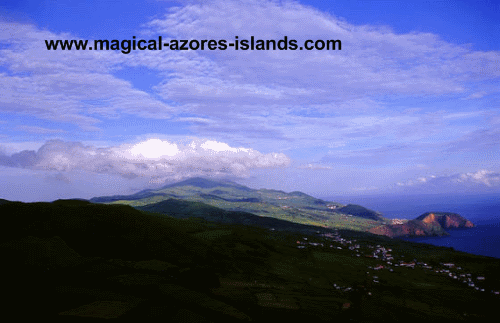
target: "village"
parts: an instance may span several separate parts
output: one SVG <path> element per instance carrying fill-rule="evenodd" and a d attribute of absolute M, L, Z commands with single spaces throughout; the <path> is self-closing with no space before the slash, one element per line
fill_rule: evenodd
<path fill-rule="evenodd" d="M 488 290 L 482 286 L 487 277 L 472 274 L 467 272 L 461 267 L 451 262 L 441 263 L 437 266 L 432 266 L 417 259 L 410 261 L 406 261 L 398 258 L 392 255 L 392 249 L 379 245 L 363 245 L 353 239 L 351 240 L 342 238 L 338 231 L 331 233 L 321 233 L 317 231 L 318 236 L 322 238 L 323 242 L 310 241 L 308 238 L 304 237 L 296 242 L 298 249 L 303 249 L 314 248 L 335 250 L 339 252 L 344 252 L 349 251 L 350 256 L 355 257 L 363 257 L 375 259 L 379 262 L 374 266 L 368 266 L 366 274 L 370 278 L 370 282 L 374 284 L 380 284 L 379 278 L 376 273 L 386 271 L 393 273 L 397 270 L 414 270 L 418 268 L 422 269 L 426 274 L 440 275 L 463 284 L 479 292 L 490 293 L 500 296 L 500 290 Z M 336 289 L 347 292 L 356 290 L 355 286 L 341 286 L 333 284 Z M 367 295 L 372 296 L 372 291 L 367 291 Z"/>

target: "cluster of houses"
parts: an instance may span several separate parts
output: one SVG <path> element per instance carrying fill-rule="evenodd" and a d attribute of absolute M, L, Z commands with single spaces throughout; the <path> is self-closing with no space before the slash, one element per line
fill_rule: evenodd
<path fill-rule="evenodd" d="M 296 240 L 297 248 L 302 249 L 309 247 L 324 248 L 351 251 L 351 256 L 358 257 L 362 256 L 379 260 L 381 262 L 375 266 L 369 266 L 368 269 L 374 271 L 388 270 L 393 273 L 395 268 L 404 268 L 411 269 L 420 268 L 429 273 L 440 274 L 454 280 L 459 281 L 480 292 L 486 292 L 486 289 L 481 286 L 486 277 L 482 276 L 473 277 L 471 273 L 464 272 L 466 271 L 453 263 L 441 263 L 437 266 L 432 266 L 424 262 L 420 262 L 416 259 L 409 261 L 399 260 L 395 259 L 391 253 L 392 249 L 379 245 L 374 246 L 370 245 L 362 246 L 354 240 L 343 239 L 338 232 L 321 234 L 318 230 L 317 234 L 326 239 L 330 243 L 309 241 L 305 236 L 302 240 Z M 351 287 L 342 287 L 334 284 L 334 288 L 346 291 L 354 290 Z M 371 277 L 373 283 L 379 283 L 378 276 Z M 496 290 L 489 291 L 496 295 L 500 295 L 500 291 Z M 367 275 L 371 275 L 369 271 Z"/>
<path fill-rule="evenodd" d="M 462 268 L 452 263 L 442 263 L 441 265 L 447 269 L 440 268 L 442 269 L 434 269 L 429 266 L 429 269 L 433 269 L 435 273 L 439 273 L 447 276 L 455 280 L 457 280 L 473 288 L 478 291 L 485 292 L 485 289 L 477 285 L 481 285 L 480 281 L 481 282 L 485 280 L 485 276 L 478 276 L 473 279 L 472 274 L 463 272 Z M 500 291 L 492 291 L 491 292 L 497 295 L 500 295 Z"/>

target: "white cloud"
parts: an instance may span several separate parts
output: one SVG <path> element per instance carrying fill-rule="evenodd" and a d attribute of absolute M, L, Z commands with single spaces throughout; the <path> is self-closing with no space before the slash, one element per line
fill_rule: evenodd
<path fill-rule="evenodd" d="M 84 171 L 96 173 L 113 174 L 131 178 L 142 176 L 158 181 L 203 175 L 213 176 L 222 175 L 247 176 L 248 170 L 260 168 L 285 167 L 290 163 L 290 159 L 282 153 L 274 153 L 264 154 L 249 148 L 236 148 L 222 142 L 198 139 L 186 145 L 153 138 L 148 140 L 136 143 L 104 148 L 97 148 L 93 146 L 86 146 L 78 142 L 66 142 L 58 140 L 51 140 L 44 144 L 37 152 L 31 151 L 22 151 L 11 156 L 0 156 L 0 164 L 8 166 L 63 172 Z"/>
<path fill-rule="evenodd" d="M 301 165 L 296 168 L 301 169 L 319 170 L 327 170 L 332 169 L 332 167 L 323 165 L 315 164 L 313 164 L 309 163 L 311 164 Z"/>
<path fill-rule="evenodd" d="M 133 146 L 129 151 L 133 156 L 137 156 L 138 158 L 155 159 L 160 159 L 163 157 L 169 157 L 177 155 L 179 153 L 179 149 L 175 143 L 171 143 L 157 139 L 151 139 L 146 141 L 139 143 Z"/>
<path fill-rule="evenodd" d="M 483 184 L 489 187 L 496 186 L 500 186 L 500 173 L 492 171 L 484 170 L 480 170 L 473 173 L 466 173 L 462 174 L 457 178 L 452 179 L 456 182 L 461 183 L 470 182 Z"/>
<path fill-rule="evenodd" d="M 443 191 L 456 189 L 457 187 L 468 188 L 478 186 L 485 188 L 500 188 L 500 172 L 482 169 L 474 172 L 438 176 L 436 175 L 431 175 L 423 177 L 420 177 L 414 180 L 410 180 L 402 182 L 398 182 L 396 185 L 400 187 L 412 187 L 425 189 L 432 188 L 439 188 Z"/>

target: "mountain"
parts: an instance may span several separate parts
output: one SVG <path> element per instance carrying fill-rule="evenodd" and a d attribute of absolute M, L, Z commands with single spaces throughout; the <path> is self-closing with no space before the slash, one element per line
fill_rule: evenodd
<path fill-rule="evenodd" d="M 440 236 L 449 234 L 445 230 L 452 228 L 468 228 L 474 226 L 471 222 L 455 213 L 443 212 L 428 212 L 423 214 L 416 219 L 397 224 L 393 224 L 379 213 L 359 205 L 351 204 L 346 205 L 315 198 L 299 191 L 288 193 L 282 191 L 269 189 L 254 189 L 229 181 L 218 181 L 202 178 L 192 178 L 180 182 L 126 196 L 96 197 L 89 201 L 96 203 L 123 204 L 132 206 L 137 209 L 181 218 L 196 217 L 221 223 L 230 223 L 251 224 L 269 228 L 276 227 L 285 227 L 292 229 L 291 223 L 327 228 L 346 229 L 361 231 L 392 237 L 411 236 Z M 275 219 L 289 222 L 262 221 L 263 219 Z"/>
<path fill-rule="evenodd" d="M 182 200 L 190 202 L 199 202 L 228 211 L 246 212 L 262 217 L 273 218 L 301 224 L 318 226 L 328 228 L 340 228 L 364 231 L 370 228 L 375 227 L 387 221 L 378 213 L 358 205 L 343 205 L 339 203 L 318 199 L 304 193 L 296 191 L 289 193 L 277 190 L 265 189 L 254 189 L 229 181 L 218 181 L 202 178 L 192 178 L 174 184 L 170 184 L 160 188 L 147 190 L 127 196 L 94 197 L 90 201 L 94 203 L 124 204 L 145 210 L 167 214 L 175 214 L 175 208 L 170 207 L 173 202 L 158 204 L 161 202 L 171 200 Z"/>
<path fill-rule="evenodd" d="M 368 229 L 368 232 L 391 237 L 410 236 L 441 236 L 448 235 L 445 229 L 456 228 L 470 228 L 475 227 L 473 223 L 456 213 L 442 212 L 426 212 L 415 219 L 397 224 L 388 224 Z"/>
<path fill-rule="evenodd" d="M 166 193 L 162 193 L 161 191 L 174 191 L 178 187 L 182 187 L 187 186 L 202 190 L 207 189 L 212 189 L 217 187 L 230 188 L 246 191 L 251 191 L 251 189 L 249 188 L 230 181 L 224 182 L 218 182 L 216 181 L 197 177 L 199 178 L 192 178 L 179 182 L 167 185 L 155 190 L 149 189 L 143 190 L 137 193 L 129 195 L 118 195 L 103 197 L 95 197 L 89 200 L 94 203 L 108 203 L 123 200 L 136 200 L 150 198 L 163 195 L 167 198 L 172 197 L 180 197 L 175 195 L 170 195 Z"/>
<path fill-rule="evenodd" d="M 196 178 L 191 178 L 183 181 L 167 185 L 162 188 L 163 189 L 171 188 L 175 187 L 184 186 L 192 186 L 204 189 L 210 189 L 218 187 L 237 188 L 246 191 L 251 191 L 251 189 L 242 185 L 238 184 L 234 182 L 228 181 L 221 182 L 199 177 L 194 177 Z"/>

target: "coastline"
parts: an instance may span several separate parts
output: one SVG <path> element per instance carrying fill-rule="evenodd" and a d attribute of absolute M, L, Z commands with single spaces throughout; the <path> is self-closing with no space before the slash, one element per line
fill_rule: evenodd
<path fill-rule="evenodd" d="M 446 247 L 452 247 L 454 250 L 461 251 L 477 255 L 500 258 L 500 251 L 497 246 L 500 244 L 500 221 L 496 225 L 481 223 L 476 225 L 476 227 L 467 229 L 451 229 L 446 231 L 450 234 L 449 235 L 443 236 L 421 237 L 405 237 L 400 239 L 407 241 L 430 244 L 431 245 Z"/>

